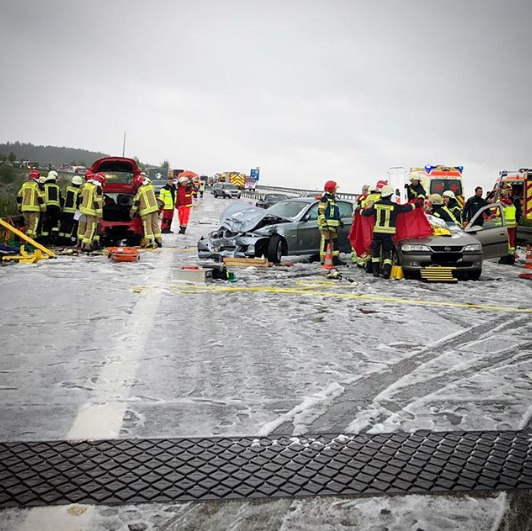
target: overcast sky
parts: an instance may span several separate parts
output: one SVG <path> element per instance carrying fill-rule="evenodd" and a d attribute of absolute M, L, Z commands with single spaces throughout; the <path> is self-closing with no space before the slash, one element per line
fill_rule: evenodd
<path fill-rule="evenodd" d="M 531 0 L 342 0 L 0 0 L 0 141 L 17 141 L 81 148 L 121 155 L 123 132 L 127 131 L 126 154 L 156 165 L 167 158 L 173 167 L 190 169 L 203 174 L 234 170 L 248 173 L 251 167 L 261 166 L 261 183 L 318 188 L 328 179 L 336 179 L 343 191 L 352 192 L 387 175 L 387 167 L 433 164 L 462 164 L 468 193 L 478 184 L 490 188 L 499 171 L 532 165 L 532 49 L 530 27 L 532 4 Z"/>

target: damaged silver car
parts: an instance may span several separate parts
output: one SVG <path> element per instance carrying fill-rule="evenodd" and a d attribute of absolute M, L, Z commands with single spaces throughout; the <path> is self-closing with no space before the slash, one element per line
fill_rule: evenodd
<path fill-rule="evenodd" d="M 221 260 L 225 257 L 259 258 L 265 256 L 270 262 L 279 263 L 284 256 L 309 255 L 319 260 L 320 234 L 318 227 L 318 199 L 309 197 L 305 198 L 296 198 L 280 202 L 265 210 L 260 208 L 239 204 L 228 208 L 222 216 L 220 228 L 198 241 L 198 253 L 200 258 Z M 351 201 L 339 200 L 338 204 L 343 225 L 339 230 L 339 244 L 341 252 L 351 252 L 351 246 L 347 238 L 352 222 L 354 205 Z"/>

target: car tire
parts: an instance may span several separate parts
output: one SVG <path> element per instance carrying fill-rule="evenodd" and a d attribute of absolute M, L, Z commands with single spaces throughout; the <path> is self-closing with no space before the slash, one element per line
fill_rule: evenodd
<path fill-rule="evenodd" d="M 481 276 L 482 270 L 474 270 L 476 271 L 472 271 L 467 274 L 467 278 L 471 280 L 477 281 L 479 280 Z"/>
<path fill-rule="evenodd" d="M 268 241 L 267 255 L 268 261 L 275 264 L 279 264 L 284 253 L 284 244 L 282 238 L 278 235 L 274 234 Z"/>

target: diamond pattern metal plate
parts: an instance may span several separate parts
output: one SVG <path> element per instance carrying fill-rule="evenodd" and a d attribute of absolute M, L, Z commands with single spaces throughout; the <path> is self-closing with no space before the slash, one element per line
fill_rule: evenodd
<path fill-rule="evenodd" d="M 224 499 L 334 495 L 368 495 L 532 488 L 532 434 L 524 431 L 501 432 L 397 433 L 373 435 L 329 435 L 271 438 L 226 438 L 32 442 L 0 443 L 0 507 L 31 506 L 77 503 L 112 504 Z"/>

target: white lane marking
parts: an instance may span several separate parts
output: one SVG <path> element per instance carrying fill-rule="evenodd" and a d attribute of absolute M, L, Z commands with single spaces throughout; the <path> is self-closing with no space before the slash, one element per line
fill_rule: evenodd
<path fill-rule="evenodd" d="M 71 428 L 66 436 L 67 440 L 84 439 L 105 439 L 118 437 L 122 424 L 122 420 L 128 404 L 123 400 L 128 398 L 129 394 L 130 383 L 136 373 L 140 356 L 144 353 L 155 319 L 156 314 L 162 294 L 162 289 L 157 292 L 140 295 L 140 299 L 135 306 L 132 313 L 126 321 L 124 327 L 126 334 L 109 354 L 108 359 L 115 361 L 106 364 L 101 371 L 99 376 L 90 401 L 81 406 Z M 173 259 L 173 254 L 162 249 L 148 284 L 164 285 L 170 272 L 170 266 Z"/>

